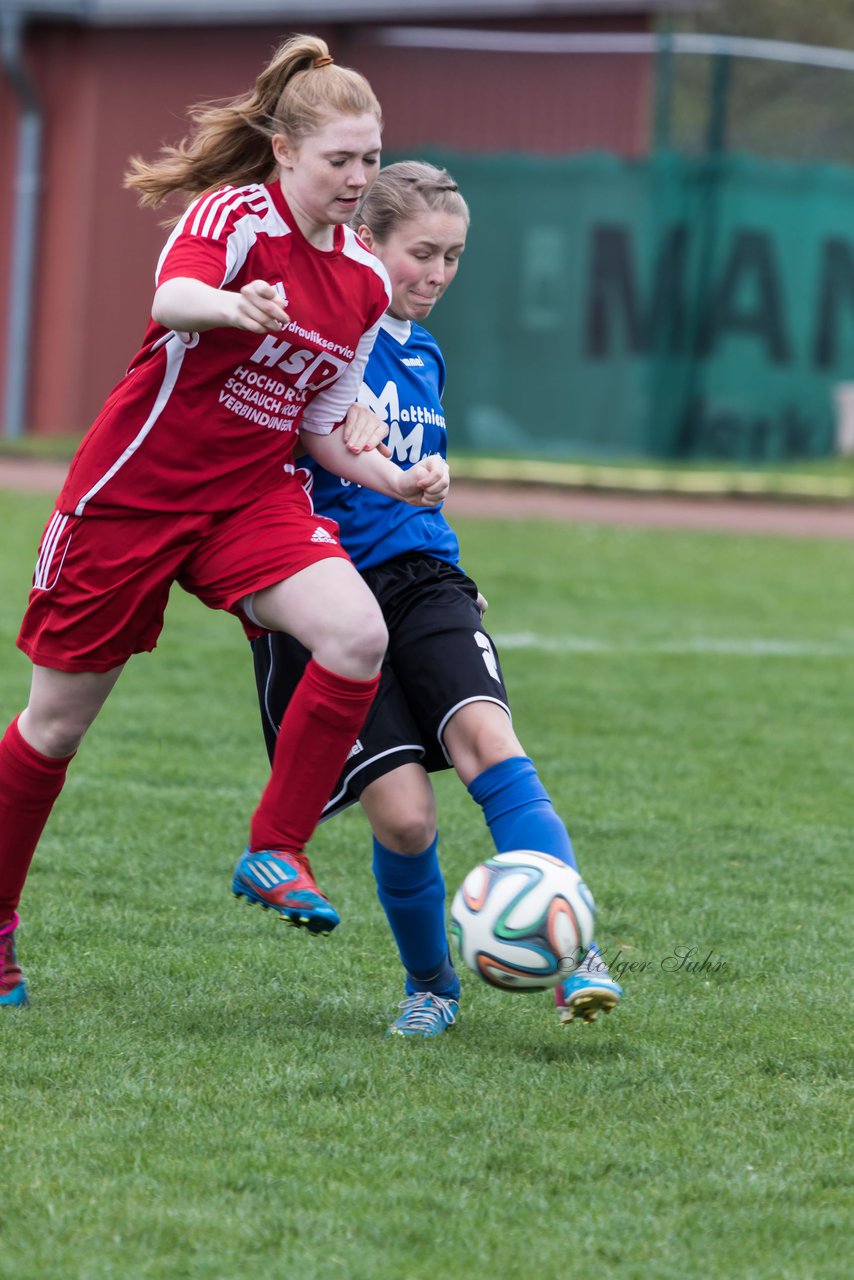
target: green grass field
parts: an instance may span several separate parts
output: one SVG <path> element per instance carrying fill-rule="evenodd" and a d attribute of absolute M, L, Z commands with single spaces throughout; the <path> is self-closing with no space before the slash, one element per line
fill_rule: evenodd
<path fill-rule="evenodd" d="M 334 937 L 314 940 L 231 898 L 229 876 L 266 773 L 249 659 L 239 626 L 175 591 L 159 650 L 132 662 L 76 761 L 27 883 L 20 943 L 34 1003 L 2 1016 L 0 1275 L 5 1280 L 279 1280 L 403 1280 L 591 1277 L 595 1280 L 814 1280 L 851 1275 L 851 762 L 854 757 L 854 543 L 460 520 L 466 562 L 490 599 L 489 625 L 501 647 L 518 730 L 570 826 L 579 860 L 599 904 L 599 942 L 624 970 L 625 1002 L 597 1025 L 560 1028 L 548 995 L 503 995 L 465 974 L 460 1026 L 434 1044 L 384 1039 L 402 985 L 395 952 L 373 891 L 367 824 L 356 810 L 321 829 L 312 848 L 317 875 L 344 917 Z M 5 724 L 26 698 L 29 671 L 13 644 L 48 499 L 2 495 L 0 720 Z M 452 776 L 437 779 L 448 894 L 491 848 L 478 812 Z"/>

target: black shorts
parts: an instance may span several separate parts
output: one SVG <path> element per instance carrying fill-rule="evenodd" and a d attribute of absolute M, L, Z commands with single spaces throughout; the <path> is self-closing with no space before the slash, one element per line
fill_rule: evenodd
<path fill-rule="evenodd" d="M 496 647 L 483 628 L 475 583 L 454 566 L 424 555 L 414 554 L 396 558 L 362 574 L 381 606 L 390 637 L 377 695 L 324 814 L 323 820 L 356 802 L 366 785 L 407 762 L 419 762 L 429 773 L 451 767 L 443 745 L 443 731 L 450 717 L 466 703 L 485 700 L 497 703 L 510 715 L 508 700 Z M 270 633 L 252 642 L 255 670 L 266 743 L 271 759 L 281 718 L 309 658 L 308 650 L 285 633 Z"/>

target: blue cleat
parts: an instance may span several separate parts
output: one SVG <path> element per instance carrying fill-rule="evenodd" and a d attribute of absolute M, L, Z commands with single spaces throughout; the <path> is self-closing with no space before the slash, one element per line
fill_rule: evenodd
<path fill-rule="evenodd" d="M 22 1007 L 28 1004 L 28 994 L 23 973 L 17 962 L 15 944 L 15 932 L 19 923 L 19 918 L 16 912 L 9 921 L 0 926 L 0 1006 L 9 1007 Z"/>
<path fill-rule="evenodd" d="M 600 1010 L 607 1013 L 613 1009 L 622 997 L 624 991 L 612 978 L 597 946 L 593 943 L 582 962 L 572 975 L 559 984 L 555 990 L 555 1002 L 559 1010 L 561 1024 L 568 1024 L 577 1017 L 581 1017 L 584 1022 L 591 1023 L 595 1021 Z"/>
<path fill-rule="evenodd" d="M 433 1038 L 443 1034 L 445 1030 L 456 1023 L 456 1016 L 459 1010 L 459 1000 L 442 997 L 429 992 L 420 992 L 406 997 L 398 1006 L 404 1011 L 388 1030 L 387 1035 L 422 1038 Z"/>
<path fill-rule="evenodd" d="M 340 916 L 325 896 L 321 894 L 314 880 L 307 855 L 269 850 L 251 852 L 247 849 L 237 862 L 233 876 L 232 889 L 235 896 L 246 898 L 249 903 L 259 903 L 266 909 L 271 909 L 282 919 L 293 926 L 306 928 L 313 934 L 328 934 L 340 923 Z"/>

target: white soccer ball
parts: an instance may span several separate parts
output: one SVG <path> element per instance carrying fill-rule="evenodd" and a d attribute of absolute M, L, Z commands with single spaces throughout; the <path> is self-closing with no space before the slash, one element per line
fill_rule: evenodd
<path fill-rule="evenodd" d="M 475 867 L 464 879 L 452 902 L 452 929 L 464 963 L 490 985 L 512 991 L 551 989 L 575 971 L 593 940 L 595 912 L 593 897 L 577 872 L 555 857 L 541 852 L 525 850 L 500 853 Z"/>

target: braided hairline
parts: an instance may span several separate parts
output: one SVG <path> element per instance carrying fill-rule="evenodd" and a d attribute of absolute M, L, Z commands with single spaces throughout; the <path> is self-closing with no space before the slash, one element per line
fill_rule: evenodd
<path fill-rule="evenodd" d="M 448 176 L 447 181 L 436 179 L 409 176 L 402 179 L 420 193 L 425 191 L 446 192 L 457 192 L 459 189 L 457 184 Z"/>
<path fill-rule="evenodd" d="M 352 224 L 356 228 L 365 223 L 380 242 L 385 242 L 394 231 L 406 222 L 418 217 L 425 207 L 460 216 L 469 225 L 469 211 L 466 203 L 451 175 L 443 168 L 424 161 L 403 161 L 391 164 L 383 169 L 363 199 Z"/>

